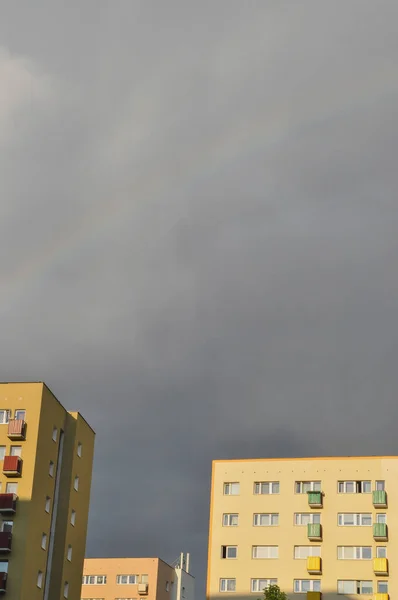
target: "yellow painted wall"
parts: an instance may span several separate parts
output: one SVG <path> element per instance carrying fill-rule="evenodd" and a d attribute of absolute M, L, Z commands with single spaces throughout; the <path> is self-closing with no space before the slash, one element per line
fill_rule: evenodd
<path fill-rule="evenodd" d="M 373 580 L 376 592 L 376 581 L 384 578 L 374 576 L 372 560 L 337 560 L 337 546 L 373 546 L 374 552 L 377 545 L 387 546 L 390 571 L 388 579 L 390 599 L 398 596 L 398 576 L 395 565 L 398 557 L 398 493 L 398 457 L 249 460 L 241 461 L 213 461 L 207 592 L 209 598 L 232 596 L 234 598 L 259 597 L 262 593 L 250 593 L 251 578 L 277 578 L 281 589 L 294 598 L 304 595 L 293 594 L 293 579 L 321 579 L 323 598 L 337 598 L 337 579 Z M 342 527 L 337 525 L 338 512 L 371 513 L 374 517 L 377 512 L 387 513 L 389 542 L 374 542 L 372 527 Z M 389 506 L 387 509 L 374 509 L 372 502 L 372 494 L 337 494 L 337 484 L 339 480 L 372 480 L 372 490 L 376 480 L 385 480 Z M 309 575 L 306 569 L 306 560 L 294 558 L 294 545 L 321 545 L 323 575 Z M 310 542 L 307 537 L 307 527 L 294 525 L 294 512 L 320 512 L 323 534 L 323 542 Z M 304 481 L 321 480 L 324 506 L 321 510 L 309 508 L 307 494 L 295 494 L 294 481 Z M 279 559 L 252 559 L 252 545 L 279 545 Z M 253 490 L 255 481 L 280 481 L 280 493 L 276 495 L 254 495 Z M 279 526 L 269 527 L 253 527 L 253 513 L 279 513 Z M 219 578 L 236 578 L 236 592 L 219 593 Z M 239 513 L 239 527 L 222 527 L 222 513 Z M 238 545 L 238 559 L 221 559 L 221 545 Z M 224 496 L 223 483 L 240 481 L 240 494 L 236 496 Z"/>

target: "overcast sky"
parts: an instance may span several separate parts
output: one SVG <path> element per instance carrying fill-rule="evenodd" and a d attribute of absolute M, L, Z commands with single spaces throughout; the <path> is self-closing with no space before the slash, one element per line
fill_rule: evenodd
<path fill-rule="evenodd" d="M 85 0 L 0 2 L 0 250 L 1 380 L 44 380 L 67 408 L 80 410 L 97 432 L 87 555 L 159 556 L 171 562 L 183 550 L 192 552 L 192 569 L 198 580 L 198 600 L 204 591 L 211 459 L 234 457 L 397 453 L 398 385 L 398 5 L 394 0 L 306 1 L 287 0 L 115 1 Z"/>

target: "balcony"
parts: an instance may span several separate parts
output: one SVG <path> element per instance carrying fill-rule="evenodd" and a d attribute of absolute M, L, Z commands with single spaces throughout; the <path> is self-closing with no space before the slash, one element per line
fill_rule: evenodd
<path fill-rule="evenodd" d="M 387 506 L 387 498 L 386 491 L 382 490 L 376 490 L 378 491 L 373 491 L 373 506 L 376 508 L 386 508 Z"/>
<path fill-rule="evenodd" d="M 141 595 L 147 595 L 148 593 L 148 584 L 146 583 L 142 583 L 138 584 L 138 594 Z"/>
<path fill-rule="evenodd" d="M 12 536 L 12 532 L 0 532 L 0 553 L 7 553 L 11 551 Z"/>
<path fill-rule="evenodd" d="M 323 504 L 323 501 L 322 492 L 308 492 L 308 503 L 311 508 L 322 508 Z"/>
<path fill-rule="evenodd" d="M 307 527 L 307 531 L 308 539 L 312 541 L 321 541 L 322 539 L 322 529 L 320 524 L 314 523 L 312 524 L 308 524 Z"/>
<path fill-rule="evenodd" d="M 22 459 L 18 456 L 5 456 L 3 463 L 3 472 L 6 476 L 11 477 L 20 477 L 22 473 Z"/>
<path fill-rule="evenodd" d="M 377 541 L 387 541 L 388 539 L 387 525 L 384 523 L 377 523 L 373 525 L 373 536 L 376 542 Z"/>
<path fill-rule="evenodd" d="M 389 600 L 389 594 L 387 593 L 376 593 L 374 596 L 374 600 Z"/>
<path fill-rule="evenodd" d="M 322 595 L 321 592 L 309 591 L 308 591 L 306 596 L 307 600 L 321 600 Z M 383 600 L 382 598 L 381 600 Z"/>
<path fill-rule="evenodd" d="M 16 494 L 8 493 L 0 494 L 0 514 L 15 514 L 16 510 L 16 502 L 17 498 Z"/>
<path fill-rule="evenodd" d="M 307 569 L 308 573 L 313 574 L 320 574 L 322 573 L 321 564 L 321 557 L 312 556 L 307 558 Z"/>
<path fill-rule="evenodd" d="M 0 572 L 0 593 L 5 593 L 6 591 L 7 573 L 5 572 Z"/>
<path fill-rule="evenodd" d="M 12 440 L 24 440 L 25 438 L 26 422 L 22 419 L 11 419 L 8 424 L 8 438 Z"/>
<path fill-rule="evenodd" d="M 375 574 L 378 575 L 388 575 L 388 559 L 386 558 L 375 558 L 373 562 L 373 569 Z"/>

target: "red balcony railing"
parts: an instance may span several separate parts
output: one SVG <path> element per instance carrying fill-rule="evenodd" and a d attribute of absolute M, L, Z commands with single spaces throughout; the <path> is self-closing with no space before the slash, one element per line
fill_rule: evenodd
<path fill-rule="evenodd" d="M 3 553 L 7 553 L 11 551 L 12 536 L 12 532 L 0 532 L 0 552 Z"/>
<path fill-rule="evenodd" d="M 0 593 L 4 593 L 6 592 L 7 574 L 6 572 L 0 572 Z"/>
<path fill-rule="evenodd" d="M 13 440 L 25 440 L 25 433 L 26 425 L 24 419 L 11 419 L 8 424 L 8 437 Z"/>
<path fill-rule="evenodd" d="M 16 511 L 16 502 L 17 498 L 16 494 L 10 493 L 4 493 L 0 495 L 0 514 L 14 514 Z"/>
<path fill-rule="evenodd" d="M 3 473 L 7 476 L 17 476 L 15 477 L 21 476 L 22 468 L 22 459 L 18 456 L 5 456 L 3 463 Z"/>

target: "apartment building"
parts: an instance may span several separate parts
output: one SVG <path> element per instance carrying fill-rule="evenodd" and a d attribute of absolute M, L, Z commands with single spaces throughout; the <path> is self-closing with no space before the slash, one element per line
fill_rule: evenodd
<path fill-rule="evenodd" d="M 45 384 L 38 383 L 0 383 L 0 593 L 10 600 L 79 600 L 85 548 L 95 433 L 78 412 L 67 412 Z"/>
<path fill-rule="evenodd" d="M 218 460 L 213 462 L 212 473 L 207 585 L 207 598 L 213 600 L 217 598 L 260 598 L 265 587 L 276 583 L 292 599 L 305 595 L 313 600 L 323 597 L 331 600 L 346 597 L 370 597 L 382 600 L 398 598 L 398 572 L 396 566 L 398 559 L 398 457 L 340 457 L 285 459 Z"/>
<path fill-rule="evenodd" d="M 81 595 L 81 600 L 194 600 L 195 584 L 194 578 L 189 572 L 189 555 L 182 554 L 172 566 L 158 558 L 85 558 Z"/>

